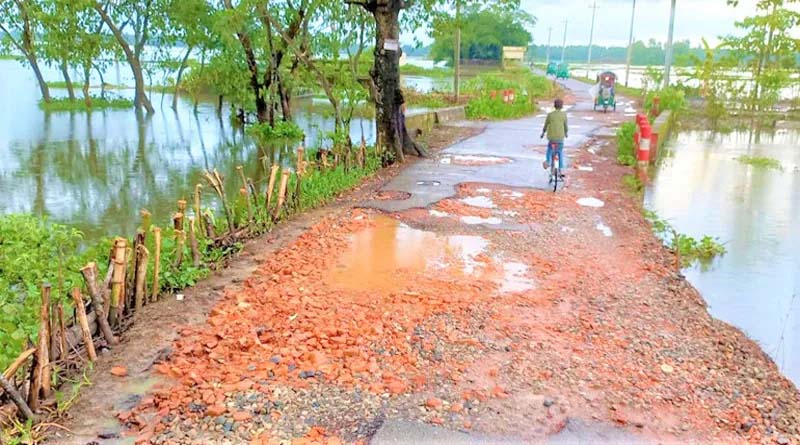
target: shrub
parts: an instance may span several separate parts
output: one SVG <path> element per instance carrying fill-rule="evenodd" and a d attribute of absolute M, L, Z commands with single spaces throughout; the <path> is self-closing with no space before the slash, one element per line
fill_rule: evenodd
<path fill-rule="evenodd" d="M 39 105 L 42 110 L 54 112 L 81 111 L 88 111 L 106 109 L 126 109 L 133 108 L 134 104 L 131 100 L 119 97 L 111 98 L 107 98 L 95 96 L 91 96 L 91 100 L 87 102 L 84 98 L 77 98 L 73 100 L 66 98 L 52 98 L 50 102 L 40 101 Z"/>
<path fill-rule="evenodd" d="M 521 117 L 531 113 L 536 110 L 536 100 L 545 97 L 551 96 L 554 92 L 554 88 L 550 80 L 542 76 L 535 75 L 526 69 L 522 68 L 495 73 L 488 73 L 480 75 L 465 83 L 465 92 L 475 95 L 466 106 L 466 116 L 471 119 L 512 119 Z M 509 104 L 504 102 L 502 92 L 506 90 L 514 90 L 515 96 L 514 101 Z M 493 98 L 492 92 L 496 94 Z"/>
<path fill-rule="evenodd" d="M 304 138 L 304 132 L 298 125 L 290 121 L 278 121 L 272 126 L 267 123 L 254 124 L 248 127 L 247 134 L 254 138 L 258 143 L 262 144 L 267 143 L 276 139 L 291 140 L 298 140 Z"/>
<path fill-rule="evenodd" d="M 617 159 L 620 164 L 625 165 L 632 166 L 636 164 L 636 157 L 634 139 L 634 135 L 636 131 L 636 124 L 633 122 L 626 122 L 618 129 L 616 137 L 618 150 Z"/>

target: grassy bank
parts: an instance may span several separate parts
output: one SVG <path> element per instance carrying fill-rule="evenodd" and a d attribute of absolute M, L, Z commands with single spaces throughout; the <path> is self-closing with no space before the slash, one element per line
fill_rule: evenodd
<path fill-rule="evenodd" d="M 410 64 L 400 66 L 400 73 L 404 75 L 422 76 L 426 77 L 441 78 L 451 77 L 455 74 L 453 68 L 441 67 L 426 68 Z"/>
<path fill-rule="evenodd" d="M 90 111 L 108 109 L 128 109 L 133 108 L 134 104 L 131 100 L 123 98 L 105 98 L 96 96 L 92 96 L 90 101 L 81 98 L 77 98 L 73 100 L 68 98 L 53 98 L 48 102 L 41 100 L 38 105 L 42 110 L 51 112 Z"/>

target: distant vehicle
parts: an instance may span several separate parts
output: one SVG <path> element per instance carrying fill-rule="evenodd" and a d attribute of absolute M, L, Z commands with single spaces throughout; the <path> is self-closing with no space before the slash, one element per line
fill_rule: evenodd
<path fill-rule="evenodd" d="M 559 64 L 558 64 L 556 76 L 557 79 L 567 79 L 570 77 L 570 73 L 568 64 L 563 62 Z"/>
<path fill-rule="evenodd" d="M 558 66 L 555 62 L 551 62 L 547 64 L 546 75 L 549 75 L 556 76 L 558 71 Z"/>
<path fill-rule="evenodd" d="M 609 107 L 616 111 L 615 89 L 617 78 L 616 74 L 609 71 L 601 72 L 597 77 L 597 83 L 598 93 L 595 99 L 594 110 L 602 107 L 604 112 L 607 112 Z"/>

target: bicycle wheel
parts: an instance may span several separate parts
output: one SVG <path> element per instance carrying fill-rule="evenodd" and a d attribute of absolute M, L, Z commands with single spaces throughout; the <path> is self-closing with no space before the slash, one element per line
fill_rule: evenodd
<path fill-rule="evenodd" d="M 557 160 L 553 160 L 554 164 L 551 169 L 551 179 L 553 186 L 553 190 L 554 194 L 557 191 L 560 172 L 558 168 L 555 163 L 557 162 Z"/>

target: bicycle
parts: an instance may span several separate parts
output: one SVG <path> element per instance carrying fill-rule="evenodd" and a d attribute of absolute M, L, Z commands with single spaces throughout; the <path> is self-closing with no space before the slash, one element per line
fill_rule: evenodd
<path fill-rule="evenodd" d="M 559 153 L 555 144 L 553 143 L 548 143 L 548 149 L 552 150 L 552 154 L 550 168 L 550 173 L 549 184 L 553 184 L 553 193 L 557 192 L 559 180 L 563 183 L 564 178 L 560 171 L 559 164 L 560 160 Z"/>

